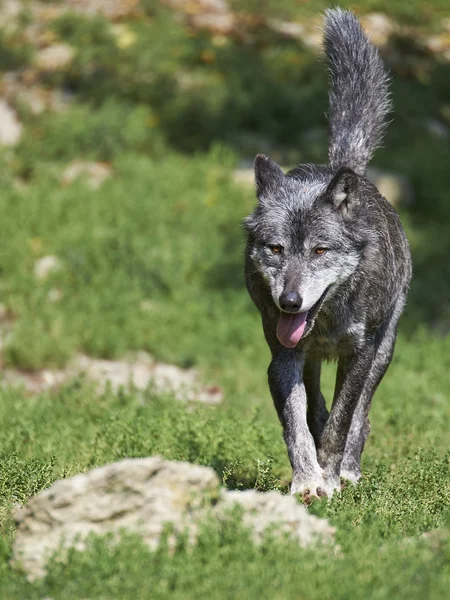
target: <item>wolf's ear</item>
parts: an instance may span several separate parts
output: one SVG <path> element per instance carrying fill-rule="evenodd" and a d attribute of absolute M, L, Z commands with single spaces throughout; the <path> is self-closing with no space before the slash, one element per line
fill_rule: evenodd
<path fill-rule="evenodd" d="M 339 210 L 344 218 L 351 218 L 360 204 L 360 200 L 358 190 L 358 176 L 353 170 L 347 167 L 341 167 L 333 178 L 328 187 L 327 191 L 327 195 L 330 199 L 335 210 Z"/>
<path fill-rule="evenodd" d="M 270 158 L 262 154 L 258 154 L 255 159 L 254 164 L 256 191 L 258 196 L 267 189 L 274 189 L 280 184 L 284 176 L 283 172 L 276 162 Z"/>

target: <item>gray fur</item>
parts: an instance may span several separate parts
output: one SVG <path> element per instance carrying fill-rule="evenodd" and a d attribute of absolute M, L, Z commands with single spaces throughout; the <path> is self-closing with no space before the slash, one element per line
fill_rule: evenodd
<path fill-rule="evenodd" d="M 330 166 L 300 165 L 286 174 L 268 157 L 258 155 L 254 161 L 258 201 L 255 211 L 243 222 L 248 234 L 245 270 L 247 288 L 262 317 L 264 333 L 272 354 L 269 370 L 269 386 L 283 429 L 293 472 L 291 492 L 312 495 L 330 494 L 340 488 L 340 475 L 356 483 L 360 477 L 360 459 L 369 430 L 368 413 L 373 395 L 392 358 L 398 321 L 405 303 L 411 275 L 411 260 L 406 236 L 394 209 L 363 175 L 367 161 L 380 141 L 388 105 L 387 79 L 378 55 L 365 36 L 352 12 L 337 9 L 326 11 L 325 46 L 331 71 L 330 116 Z M 286 337 L 277 336 L 277 322 L 284 311 L 307 319 L 300 341 L 293 347 L 286 347 Z M 338 360 L 335 394 L 329 415 L 320 388 L 320 367 L 322 360 Z M 280 295 L 290 293 L 300 298 L 301 308 L 281 310 Z"/>
<path fill-rule="evenodd" d="M 329 153 L 329 162 L 332 167 L 348 166 L 360 174 L 364 174 L 366 166 L 374 151 L 381 143 L 386 126 L 386 117 L 391 109 L 388 87 L 389 80 L 377 50 L 366 37 L 357 19 L 351 12 L 338 9 L 326 10 L 326 18 L 324 30 L 324 44 L 330 76 L 329 109 L 330 134 Z"/>

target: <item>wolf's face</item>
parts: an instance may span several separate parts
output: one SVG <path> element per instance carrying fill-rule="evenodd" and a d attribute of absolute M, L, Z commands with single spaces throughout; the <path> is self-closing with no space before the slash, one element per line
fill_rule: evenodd
<path fill-rule="evenodd" d="M 259 157 L 255 163 L 255 168 L 259 203 L 253 214 L 244 221 L 250 238 L 249 252 L 254 268 L 260 272 L 270 289 L 273 301 L 281 313 L 277 332 L 280 342 L 285 346 L 294 347 L 302 337 L 308 334 L 323 303 L 332 296 L 337 287 L 349 278 L 355 270 L 361 257 L 363 242 L 351 226 L 359 202 L 357 194 L 357 176 L 350 170 L 341 170 L 331 181 L 331 173 L 319 170 L 314 174 L 306 168 L 294 176 L 284 176 L 277 164 L 265 157 Z"/>

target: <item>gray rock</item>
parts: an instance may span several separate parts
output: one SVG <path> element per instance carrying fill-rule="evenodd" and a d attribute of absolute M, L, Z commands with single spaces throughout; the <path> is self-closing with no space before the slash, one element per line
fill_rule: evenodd
<path fill-rule="evenodd" d="M 198 401 L 209 404 L 219 404 L 222 399 L 222 390 L 216 386 L 205 386 L 200 384 L 198 372 L 194 369 L 183 369 L 174 365 L 159 363 L 150 355 L 144 352 L 140 352 L 123 360 L 111 361 L 91 358 L 84 355 L 78 355 L 71 364 L 74 373 L 84 373 L 89 379 L 97 384 L 99 394 L 105 390 L 106 385 L 110 385 L 115 393 L 122 387 L 127 388 L 131 387 L 137 390 L 145 390 L 150 387 L 157 393 L 171 393 L 180 401 Z"/>
<path fill-rule="evenodd" d="M 383 13 L 371 13 L 361 17 L 361 22 L 365 31 L 369 36 L 373 43 L 379 46 L 385 45 L 389 40 L 395 29 L 395 25 L 391 18 Z"/>
<path fill-rule="evenodd" d="M 5 100 L 0 99 L 0 146 L 12 146 L 18 143 L 21 137 L 23 128 L 22 125 L 17 117 L 16 113 Z"/>
<path fill-rule="evenodd" d="M 1 91 L 5 100 L 12 106 L 24 105 L 35 115 L 39 115 L 48 110 L 54 110 L 60 112 L 66 110 L 73 98 L 73 93 L 59 88 L 49 89 L 39 85 L 33 78 L 29 82 L 26 76 L 17 70 L 4 73 L 1 84 Z"/>
<path fill-rule="evenodd" d="M 321 53 L 322 51 L 323 37 L 321 28 L 317 25 L 314 27 L 310 27 L 302 36 L 301 40 L 306 47 L 312 51 L 317 53 Z"/>
<path fill-rule="evenodd" d="M 304 25 L 296 22 L 290 22 L 282 21 L 277 19 L 273 19 L 268 21 L 268 26 L 273 30 L 287 38 L 291 38 L 301 40 L 303 35 L 304 35 L 305 29 Z"/>
<path fill-rule="evenodd" d="M 198 13 L 200 14 L 195 14 L 190 17 L 190 21 L 195 28 L 202 29 L 206 29 L 213 32 L 213 33 L 225 35 L 230 34 L 233 30 L 235 26 L 235 16 L 231 13 L 223 14 L 205 13 L 207 14 Z"/>
<path fill-rule="evenodd" d="M 212 469 L 183 463 L 165 461 L 158 457 L 138 459 L 130 459 L 108 465 L 68 479 L 57 481 L 47 490 L 34 497 L 26 507 L 18 509 L 15 516 L 18 528 L 14 544 L 14 561 L 22 564 L 31 579 L 44 576 L 47 558 L 60 547 L 65 548 L 72 546 L 83 550 L 86 537 L 90 534 L 119 533 L 122 529 L 139 534 L 152 549 L 156 547 L 166 524 L 170 522 L 176 531 L 188 530 L 191 536 L 195 535 L 197 519 L 220 493 L 218 478 Z"/>
<path fill-rule="evenodd" d="M 63 43 L 59 43 L 47 47 L 38 51 L 36 54 L 34 62 L 35 66 L 41 71 L 50 72 L 55 72 L 64 69 L 71 63 L 75 53 L 74 49 L 70 46 Z"/>
<path fill-rule="evenodd" d="M 60 301 L 63 297 L 63 294 L 60 288 L 51 288 L 48 292 L 47 297 L 50 303 L 56 303 Z"/>
<path fill-rule="evenodd" d="M 42 281 L 46 279 L 53 273 L 60 270 L 62 266 L 60 261 L 57 256 L 49 255 L 41 258 L 36 261 L 34 267 L 34 274 L 37 279 Z"/>
<path fill-rule="evenodd" d="M 79 179 L 84 179 L 91 189 L 98 189 L 108 177 L 110 177 L 112 173 L 112 168 L 107 163 L 76 160 L 66 166 L 61 176 L 61 182 L 65 185 L 69 185 Z"/>
<path fill-rule="evenodd" d="M 433 54 L 438 56 L 446 61 L 450 61 L 450 36 L 448 32 L 444 32 L 428 37 L 424 42 L 427 49 Z"/>
<path fill-rule="evenodd" d="M 14 387 L 22 387 L 30 395 L 38 394 L 48 390 L 55 389 L 73 380 L 83 374 L 87 379 L 95 384 L 97 393 L 102 394 L 109 385 L 115 394 L 122 388 L 141 392 L 150 388 L 157 393 L 164 394 L 169 393 L 179 400 L 190 402 L 197 401 L 208 404 L 217 404 L 221 402 L 223 397 L 222 389 L 217 386 L 206 386 L 200 380 L 199 373 L 194 369 L 183 369 L 174 365 L 160 363 L 144 351 L 129 355 L 121 360 L 106 360 L 93 358 L 82 354 L 76 355 L 64 369 L 45 369 L 33 372 L 24 372 L 9 368 L 4 369 L 2 373 L 3 385 Z M 48 298 L 50 302 L 60 301 L 61 297 L 59 290 L 55 289 Z"/>
<path fill-rule="evenodd" d="M 3 0 L 0 4 L 0 21 L 3 32 L 8 32 L 16 30 L 18 27 L 20 15 L 23 10 L 23 2 L 19 0 Z"/>
<path fill-rule="evenodd" d="M 82 550 L 89 534 L 119 534 L 124 530 L 138 534 L 150 548 L 155 548 L 167 523 L 172 523 L 174 533 L 186 531 L 191 543 L 195 542 L 199 521 L 209 516 L 223 520 L 236 503 L 243 508 L 243 522 L 252 530 L 255 543 L 260 542 L 267 528 L 274 534 L 284 533 L 292 536 L 303 547 L 317 540 L 332 541 L 334 529 L 324 520 L 309 514 L 304 506 L 296 503 L 295 499 L 275 492 L 263 493 L 254 491 L 231 492 L 221 489 L 217 475 L 212 469 L 181 462 L 166 461 L 159 457 L 148 458 L 123 460 L 56 483 L 32 499 L 27 506 L 16 510 L 17 531 L 13 546 L 13 562 L 22 566 L 31 580 L 43 577 L 48 557 L 59 549 L 62 557 L 66 548 L 73 546 Z M 176 539 L 173 535 L 168 541 L 172 545 Z"/>
<path fill-rule="evenodd" d="M 183 10 L 187 12 L 206 12 L 220 14 L 227 13 L 230 9 L 227 0 L 197 0 L 193 3 L 192 0 L 163 0 L 164 3 L 177 10 Z M 196 11 L 193 10 L 193 4 L 197 4 Z"/>
<path fill-rule="evenodd" d="M 222 498 L 215 511 L 223 513 L 223 509 L 229 508 L 237 504 L 244 508 L 243 523 L 251 529 L 253 539 L 255 543 L 261 542 L 267 530 L 277 534 L 286 534 L 296 540 L 300 546 L 305 547 L 313 543 L 318 535 L 324 539 L 330 538 L 334 533 L 334 528 L 329 525 L 328 521 L 309 514 L 305 507 L 299 504 L 294 496 L 282 496 L 278 491 L 262 492 L 252 490 L 244 491 L 227 491 L 223 493 Z"/>
<path fill-rule="evenodd" d="M 102 15 L 109 20 L 114 21 L 129 17 L 137 16 L 139 13 L 139 6 L 140 0 L 65 0 L 64 4 L 65 10 L 81 13 L 89 16 L 98 15 Z"/>

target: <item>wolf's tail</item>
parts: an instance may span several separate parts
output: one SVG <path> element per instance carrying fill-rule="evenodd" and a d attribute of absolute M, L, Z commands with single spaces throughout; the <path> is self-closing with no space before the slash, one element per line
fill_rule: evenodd
<path fill-rule="evenodd" d="M 329 150 L 329 159 L 331 167 L 347 166 L 364 175 L 367 164 L 376 148 L 380 145 L 387 124 L 386 117 L 392 107 L 388 87 L 389 79 L 378 52 L 365 35 L 356 17 L 351 11 L 336 9 L 328 9 L 325 14 L 324 37 L 324 45 L 330 76 L 329 107 L 329 125 L 330 129 Z"/>

